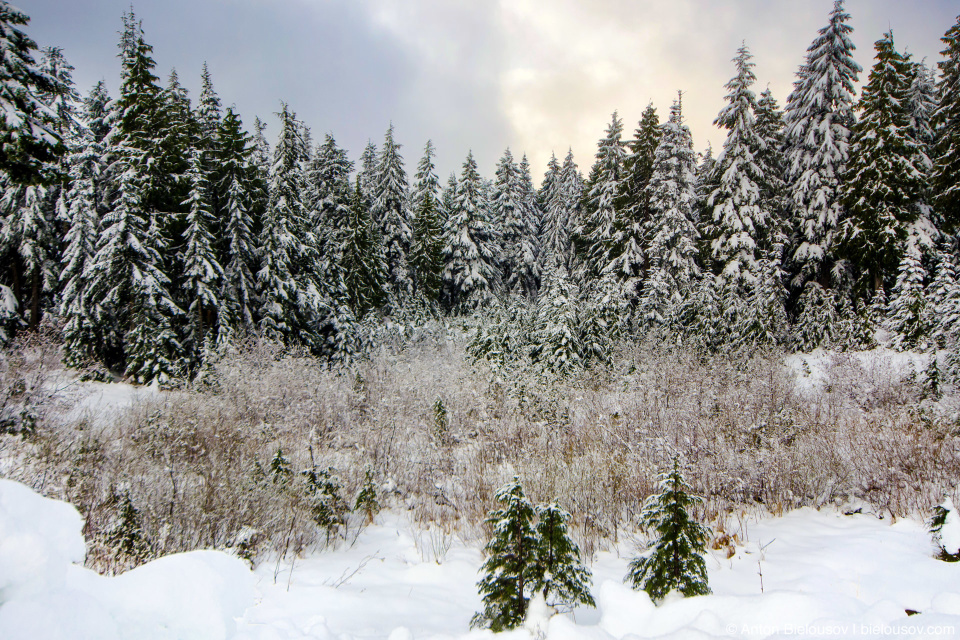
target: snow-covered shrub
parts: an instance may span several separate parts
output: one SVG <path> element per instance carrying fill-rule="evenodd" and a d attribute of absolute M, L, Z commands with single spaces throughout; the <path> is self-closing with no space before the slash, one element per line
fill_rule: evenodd
<path fill-rule="evenodd" d="M 944 502 L 936 507 L 929 524 L 934 543 L 938 549 L 938 558 L 948 562 L 955 562 L 960 561 L 960 518 L 951 498 L 947 498 Z"/>

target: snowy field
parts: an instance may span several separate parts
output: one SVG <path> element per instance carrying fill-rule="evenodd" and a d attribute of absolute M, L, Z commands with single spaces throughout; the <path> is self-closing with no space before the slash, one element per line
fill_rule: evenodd
<path fill-rule="evenodd" d="M 416 530 L 398 513 L 383 514 L 350 545 L 290 562 L 264 562 L 252 573 L 241 560 L 210 550 L 163 557 L 117 577 L 102 577 L 80 566 L 84 553 L 81 518 L 72 506 L 41 497 L 16 482 L 0 481 L 0 638 L 7 640 L 215 639 L 270 640 L 310 638 L 341 640 L 491 637 L 490 631 L 469 631 L 469 620 L 481 604 L 475 588 L 482 554 L 437 531 Z M 542 618 L 529 628 L 503 634 L 505 638 L 545 637 L 554 640 L 634 638 L 756 638 L 823 637 L 942 638 L 960 636 L 960 565 L 934 560 L 930 538 L 921 522 L 804 509 L 778 518 L 741 515 L 734 556 L 711 550 L 707 564 L 714 595 L 685 599 L 670 599 L 655 607 L 645 593 L 632 591 L 622 583 L 635 542 L 596 555 L 592 566 L 597 607 Z"/>

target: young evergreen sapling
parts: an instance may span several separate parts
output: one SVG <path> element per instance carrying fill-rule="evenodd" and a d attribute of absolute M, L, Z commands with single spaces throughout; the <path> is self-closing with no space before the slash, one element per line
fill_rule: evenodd
<path fill-rule="evenodd" d="M 678 591 L 686 597 L 711 594 L 703 552 L 711 534 L 710 529 L 692 519 L 689 512 L 691 508 L 701 503 L 703 499 L 690 493 L 691 488 L 683 479 L 678 460 L 675 456 L 672 470 L 660 474 L 659 483 L 660 493 L 649 498 L 643 511 L 642 522 L 644 529 L 656 532 L 657 538 L 650 543 L 650 551 L 630 562 L 630 570 L 625 579 L 635 589 L 644 589 L 654 601 L 661 601 L 670 591 Z"/>
<path fill-rule="evenodd" d="M 537 539 L 536 560 L 531 591 L 541 591 L 547 603 L 553 606 L 563 605 L 571 608 L 579 604 L 595 607 L 595 602 L 590 593 L 591 571 L 582 564 L 579 548 L 569 535 L 566 527 L 571 515 L 555 503 L 536 508 L 539 520 L 536 529 Z"/>

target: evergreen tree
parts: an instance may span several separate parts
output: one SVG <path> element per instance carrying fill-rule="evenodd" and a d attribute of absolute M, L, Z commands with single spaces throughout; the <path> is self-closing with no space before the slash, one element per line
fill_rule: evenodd
<path fill-rule="evenodd" d="M 850 131 L 855 122 L 853 107 L 856 84 L 861 67 L 851 58 L 855 48 L 850 37 L 849 15 L 845 13 L 842 0 L 836 0 L 828 22 L 808 49 L 805 63 L 801 67 L 784 111 L 787 165 L 790 198 L 797 235 L 791 258 L 798 272 L 795 279 L 798 287 L 811 277 L 825 284 L 834 256 L 834 236 L 843 216 L 839 191 L 847 160 Z"/>
<path fill-rule="evenodd" d="M 373 203 L 375 195 L 376 173 L 378 161 L 378 154 L 376 145 L 370 140 L 366 146 L 360 157 L 360 166 L 358 176 L 362 193 L 365 200 L 370 203 Z"/>
<path fill-rule="evenodd" d="M 364 198 L 359 178 L 354 191 L 343 249 L 341 266 L 348 303 L 354 315 L 360 319 L 367 313 L 379 307 L 384 301 L 384 292 L 386 268 L 370 212 L 370 207 Z"/>
<path fill-rule="evenodd" d="M 733 287 L 733 292 L 744 291 L 755 283 L 759 275 L 758 252 L 762 252 L 771 213 L 764 208 L 760 185 L 764 182 L 763 168 L 758 157 L 764 144 L 757 133 L 755 119 L 756 99 L 751 87 L 756 79 L 753 70 L 752 56 L 746 46 L 742 45 L 734 58 L 737 74 L 726 86 L 729 92 L 726 98 L 728 102 L 715 121 L 716 125 L 727 130 L 727 137 L 714 169 L 718 182 L 708 201 L 715 226 L 715 234 L 712 240 L 712 255 L 719 265 L 722 277 Z"/>
<path fill-rule="evenodd" d="M 121 170 L 118 189 L 110 211 L 103 218 L 95 257 L 90 268 L 88 308 L 97 309 L 96 322 L 104 331 L 102 350 L 104 360 L 109 364 L 125 366 L 126 372 L 135 382 L 144 383 L 156 380 L 163 385 L 179 375 L 181 346 L 174 331 L 175 324 L 183 313 L 170 295 L 170 280 L 159 267 L 164 245 L 149 214 L 142 206 L 139 168 L 143 161 L 136 157 L 115 163 L 114 170 Z"/>
<path fill-rule="evenodd" d="M 43 95 L 62 95 L 67 89 L 54 77 L 43 71 L 32 58 L 38 45 L 20 28 L 26 26 L 31 18 L 6 2 L 0 2 L 0 32 L 3 36 L 0 42 L 0 104 L 3 108 L 3 116 L 0 120 L 0 168 L 12 182 L 21 184 L 38 182 L 49 178 L 47 167 L 63 153 L 65 148 L 58 132 L 58 117 L 56 111 L 43 102 Z"/>
<path fill-rule="evenodd" d="M 493 300 L 498 288 L 494 234 L 490 221 L 488 205 L 475 160 L 471 151 L 463 165 L 463 171 L 456 189 L 456 202 L 444 231 L 444 289 L 448 307 L 458 312 L 475 309 L 488 304 Z"/>
<path fill-rule="evenodd" d="M 548 370 L 563 375 L 579 370 L 583 365 L 583 346 L 580 333 L 580 320 L 578 310 L 580 303 L 577 289 L 570 279 L 565 266 L 557 261 L 557 256 L 551 256 L 548 260 L 548 265 L 544 275 L 544 289 L 537 302 L 535 335 L 533 356 Z"/>
<path fill-rule="evenodd" d="M 58 275 L 58 234 L 54 212 L 49 204 L 51 187 L 9 183 L 2 201 L 3 218 L 0 222 L 0 246 L 5 254 L 10 255 L 11 277 L 19 308 L 28 314 L 29 326 L 35 330 L 39 325 L 43 295 L 55 291 Z"/>
<path fill-rule="evenodd" d="M 206 62 L 203 63 L 201 78 L 201 91 L 197 105 L 195 118 L 197 123 L 198 133 L 198 145 L 200 149 L 208 152 L 208 157 L 212 158 L 217 150 L 218 134 L 221 126 L 222 114 L 222 104 L 214 88 L 209 70 Z"/>
<path fill-rule="evenodd" d="M 258 222 L 253 217 L 256 167 L 251 165 L 253 149 L 249 145 L 250 139 L 243 130 L 239 116 L 229 107 L 218 129 L 216 150 L 219 167 L 220 182 L 218 190 L 223 204 L 223 218 L 221 222 L 224 232 L 221 244 L 220 262 L 223 266 L 222 287 L 220 293 L 222 316 L 220 322 L 221 336 L 239 331 L 253 331 L 255 324 L 257 251 L 255 230 Z"/>
<path fill-rule="evenodd" d="M 102 122 L 108 100 L 102 81 L 94 87 L 85 103 L 84 119 L 87 124 L 82 135 L 67 159 L 70 186 L 64 195 L 62 204 L 69 224 L 64 240 L 65 246 L 61 262 L 63 269 L 60 274 L 61 302 L 59 312 L 64 321 L 64 359 L 67 366 L 78 368 L 89 366 L 98 358 L 99 330 L 96 324 L 94 310 L 88 306 L 89 270 L 94 261 L 100 229 L 100 217 L 102 202 L 103 159 L 105 131 Z"/>
<path fill-rule="evenodd" d="M 387 266 L 387 287 L 391 294 L 397 297 L 398 301 L 406 300 L 411 296 L 413 289 L 408 259 L 413 238 L 410 223 L 410 218 L 407 200 L 408 183 L 403 166 L 403 160 L 399 153 L 400 146 L 394 141 L 392 123 L 385 136 L 384 144 L 379 156 L 373 183 L 372 214 L 380 235 L 384 258 Z"/>
<path fill-rule="evenodd" d="M 591 276 L 595 278 L 605 271 L 611 262 L 610 251 L 620 213 L 618 207 L 623 178 L 623 168 L 626 155 L 622 141 L 623 123 L 615 111 L 611 123 L 607 128 L 605 137 L 599 141 L 596 159 L 585 187 L 586 193 L 583 198 L 583 219 L 577 231 L 577 249 Z"/>
<path fill-rule="evenodd" d="M 569 535 L 566 527 L 571 515 L 555 503 L 536 507 L 538 522 L 536 529 L 537 545 L 535 568 L 532 580 L 531 590 L 536 592 L 541 590 L 546 601 L 554 606 L 560 604 L 570 607 L 580 604 L 595 607 L 595 602 L 590 593 L 591 573 L 582 563 L 579 548 Z"/>
<path fill-rule="evenodd" d="M 689 128 L 683 123 L 681 103 L 679 99 L 672 104 L 670 119 L 662 127 L 663 135 L 657 148 L 653 171 L 647 190 L 654 223 L 652 230 L 649 254 L 652 275 L 645 284 L 641 298 L 642 316 L 652 320 L 665 317 L 669 312 L 669 306 L 679 303 L 699 276 L 700 270 L 696 260 L 698 232 L 696 226 L 694 205 L 696 201 L 696 160 Z"/>
<path fill-rule="evenodd" d="M 520 217 L 522 230 L 516 254 L 517 260 L 513 274 L 521 292 L 530 299 L 534 298 L 539 290 L 542 268 L 542 249 L 540 238 L 543 221 L 542 211 L 538 205 L 536 192 L 533 183 L 528 160 L 525 153 L 518 167 Z"/>
<path fill-rule="evenodd" d="M 636 589 L 644 589 L 654 601 L 659 601 L 672 591 L 677 591 L 686 597 L 709 594 L 707 570 L 703 554 L 711 533 L 708 527 L 700 524 L 691 518 L 689 510 L 702 503 L 702 499 L 690 493 L 691 488 L 683 479 L 678 460 L 674 458 L 672 470 L 659 474 L 659 494 L 650 497 L 645 505 L 642 517 L 642 525 L 646 531 L 655 532 L 657 537 L 649 544 L 650 552 L 630 562 L 630 571 L 625 579 Z"/>
<path fill-rule="evenodd" d="M 616 277 L 625 297 L 635 300 L 639 294 L 638 287 L 646 267 L 647 258 L 646 253 L 650 230 L 652 224 L 647 189 L 653 170 L 656 148 L 660 140 L 661 134 L 659 118 L 651 102 L 644 111 L 633 139 L 627 145 L 630 151 L 624 161 L 624 176 L 619 203 L 620 215 L 617 220 L 610 252 L 611 260 L 607 270 Z"/>
<path fill-rule="evenodd" d="M 424 151 L 424 155 L 418 166 L 412 198 L 415 214 L 410 263 L 414 272 L 419 293 L 429 301 L 435 302 L 439 300 L 442 285 L 443 265 L 443 218 L 439 200 L 440 194 L 439 183 L 433 162 L 434 149 L 432 142 L 428 141 Z"/>
<path fill-rule="evenodd" d="M 221 301 L 220 295 L 223 273 L 223 269 L 215 252 L 214 227 L 215 222 L 210 201 L 210 186 L 203 168 L 204 160 L 202 151 L 194 150 L 188 175 L 191 185 L 190 196 L 184 204 L 190 208 L 186 218 L 187 228 L 184 235 L 185 251 L 183 258 L 184 270 L 184 291 L 189 305 L 191 346 L 197 354 L 202 350 L 207 334 L 215 336 Z"/>
<path fill-rule="evenodd" d="M 935 205 L 946 226 L 946 231 L 954 231 L 960 224 L 960 15 L 955 24 L 949 28 L 941 40 L 946 47 L 940 52 L 944 59 L 939 62 L 940 78 L 938 85 L 939 105 L 934 114 L 934 123 L 937 134 L 932 182 L 935 194 Z"/>
<path fill-rule="evenodd" d="M 312 238 L 306 227 L 307 212 L 301 197 L 306 191 L 302 165 L 309 158 L 305 128 L 285 103 L 281 103 L 281 111 L 277 114 L 280 120 L 280 134 L 274 152 L 274 159 L 270 174 L 269 203 L 263 219 L 260 243 L 260 270 L 257 277 L 261 302 L 261 329 L 265 336 L 288 343 L 300 342 L 310 347 L 317 347 L 312 314 L 320 309 L 316 290 L 309 282 L 314 264 L 310 259 Z"/>
<path fill-rule="evenodd" d="M 520 287 L 519 265 L 521 258 L 521 244 L 526 232 L 526 227 L 523 215 L 520 190 L 519 169 L 513 158 L 512 154 L 508 148 L 497 164 L 495 185 L 491 205 L 496 228 L 500 230 L 500 244 L 501 248 L 500 263 L 504 285 L 507 292 L 517 292 Z"/>
<path fill-rule="evenodd" d="M 840 241 L 846 257 L 864 280 L 864 297 L 870 298 L 892 274 L 899 261 L 909 225 L 917 219 L 923 180 L 923 151 L 910 134 L 911 122 L 908 100 L 911 82 L 912 64 L 894 48 L 892 32 L 888 32 L 876 44 L 877 60 L 864 87 L 859 105 L 861 116 L 854 128 L 847 177 L 843 190 L 844 200 L 849 216 L 842 224 Z"/>
<path fill-rule="evenodd" d="M 583 178 L 573 158 L 572 151 L 568 149 L 568 153 L 561 168 L 561 176 L 560 199 L 563 212 L 561 219 L 566 221 L 567 235 L 566 233 L 567 252 L 565 260 L 568 270 L 572 272 L 575 267 L 575 254 L 572 239 L 581 223 L 582 213 L 581 204 L 585 187 Z"/>
<path fill-rule="evenodd" d="M 894 335 L 893 345 L 898 349 L 926 348 L 932 331 L 930 313 L 924 288 L 927 273 L 922 263 L 919 249 L 913 242 L 907 246 L 899 266 L 897 280 L 892 292 L 888 314 L 887 327 Z"/>
<path fill-rule="evenodd" d="M 835 339 L 839 332 L 839 318 L 837 312 L 837 302 L 833 291 L 822 287 L 818 282 L 810 281 L 805 286 L 796 306 L 796 320 L 793 326 L 794 330 L 793 343 L 797 351 L 808 353 L 819 347 L 829 348 L 835 344 Z"/>
<path fill-rule="evenodd" d="M 470 626 L 474 628 L 487 627 L 496 632 L 516 628 L 522 623 L 526 614 L 529 595 L 535 586 L 535 562 L 538 544 L 532 524 L 535 514 L 533 506 L 525 496 L 517 477 L 496 493 L 496 499 L 503 507 L 490 513 L 486 521 L 493 529 L 493 537 L 485 548 L 487 559 L 481 569 L 485 575 L 477 585 L 483 598 L 484 610 L 473 617 Z"/>
<path fill-rule="evenodd" d="M 761 94 L 755 108 L 755 130 L 761 142 L 756 159 L 762 170 L 762 181 L 760 185 L 760 195 L 761 207 L 770 213 L 771 217 L 768 226 L 768 243 L 770 247 L 778 245 L 785 246 L 788 234 L 788 212 L 789 206 L 785 176 L 787 167 L 785 154 L 784 127 L 783 116 L 776 100 L 768 86 Z"/>

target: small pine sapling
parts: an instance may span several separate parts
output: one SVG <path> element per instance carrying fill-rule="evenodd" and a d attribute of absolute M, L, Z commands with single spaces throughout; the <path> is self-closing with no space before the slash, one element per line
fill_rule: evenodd
<path fill-rule="evenodd" d="M 380 506 L 377 497 L 376 483 L 375 485 L 372 472 L 369 468 L 366 470 L 364 483 L 359 494 L 355 502 L 354 511 L 365 513 L 366 524 L 372 524 L 374 517 L 380 510 Z"/>
<path fill-rule="evenodd" d="M 960 562 L 960 517 L 951 499 L 947 498 L 941 505 L 935 507 L 933 516 L 929 523 L 929 530 L 938 549 L 938 559 L 948 562 Z"/>
<path fill-rule="evenodd" d="M 449 441 L 449 421 L 448 412 L 441 398 L 438 397 L 433 407 L 434 423 L 434 436 L 436 443 L 440 446 L 446 445 Z"/>
<path fill-rule="evenodd" d="M 289 459 L 283 453 L 281 448 L 278 448 L 273 458 L 270 463 L 270 475 L 273 482 L 279 485 L 286 485 L 292 475 L 292 471 Z"/>
<path fill-rule="evenodd" d="M 541 591 L 546 602 L 552 606 L 562 605 L 571 609 L 579 604 L 595 607 L 595 602 L 590 593 L 591 573 L 582 563 L 579 548 L 569 535 L 567 525 L 571 515 L 555 503 L 544 506 L 538 506 L 536 510 L 539 518 L 536 530 L 538 544 L 531 588 L 533 592 Z"/>
<path fill-rule="evenodd" d="M 123 569 L 132 568 L 146 561 L 151 553 L 151 546 L 141 526 L 139 511 L 134 505 L 127 490 L 120 495 L 114 495 L 112 500 L 116 507 L 116 515 L 106 533 L 105 541 L 107 546 L 113 553 L 113 559 L 117 567 Z"/>
<path fill-rule="evenodd" d="M 300 472 L 305 484 L 304 491 L 312 512 L 314 522 L 326 531 L 326 541 L 328 545 L 330 540 L 346 523 L 346 514 L 349 509 L 347 504 L 341 496 L 341 486 L 334 474 L 335 470 L 331 467 L 326 469 L 311 469 Z"/>
<path fill-rule="evenodd" d="M 705 546 L 711 535 L 710 529 L 690 518 L 689 510 L 702 502 L 701 498 L 690 493 L 690 486 L 683 480 L 678 459 L 674 458 L 672 470 L 660 474 L 659 481 L 660 493 L 650 497 L 645 505 L 642 516 L 642 525 L 645 530 L 656 532 L 657 538 L 648 545 L 649 552 L 634 559 L 630 564 L 630 570 L 625 579 L 635 589 L 645 590 L 654 601 L 660 601 L 671 591 L 678 591 L 686 597 L 709 594 L 707 571 L 704 558 Z"/>
<path fill-rule="evenodd" d="M 922 392 L 923 399 L 929 399 L 937 401 L 940 400 L 943 394 L 942 387 L 942 380 L 936 355 L 934 352 L 931 356 L 930 361 L 924 372 L 924 376 Z"/>
<path fill-rule="evenodd" d="M 532 523 L 535 514 L 533 506 L 525 496 L 519 480 L 516 476 L 512 481 L 498 491 L 495 498 L 503 507 L 491 512 L 485 522 L 493 526 L 493 537 L 484 549 L 488 557 L 482 568 L 484 576 L 478 583 L 479 591 L 483 598 L 484 610 L 474 615 L 470 628 L 488 628 L 495 632 L 517 628 L 524 620 L 533 583 L 537 543 Z"/>

